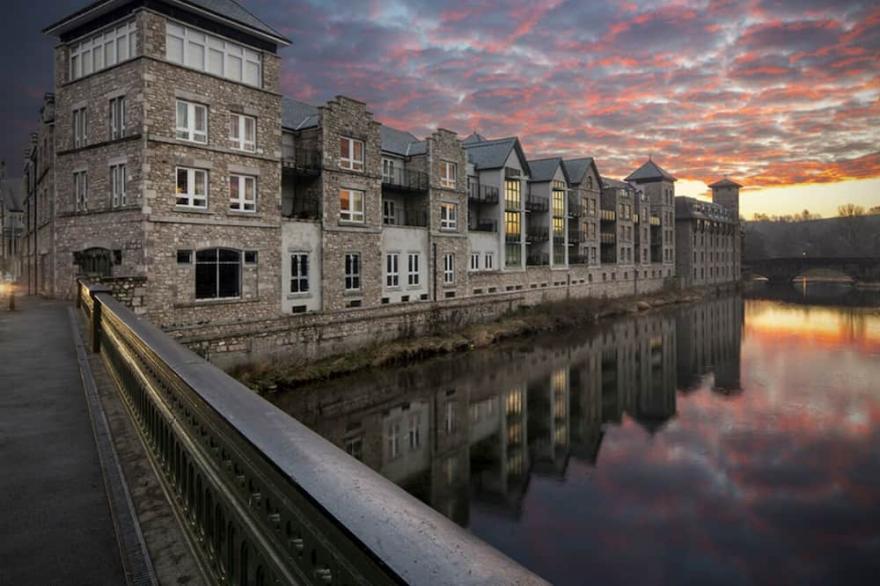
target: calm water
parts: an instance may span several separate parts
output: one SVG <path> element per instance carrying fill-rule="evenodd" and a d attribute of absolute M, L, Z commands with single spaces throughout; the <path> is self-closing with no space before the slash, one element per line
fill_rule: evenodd
<path fill-rule="evenodd" d="M 410 368 L 376 372 L 277 397 L 276 402 L 307 425 L 519 562 L 557 584 L 830 584 L 880 583 L 880 294 L 852 293 L 836 287 L 808 287 L 807 291 L 771 290 L 721 299 L 667 313 L 620 321 L 595 330 L 544 338 L 427 362 Z"/>

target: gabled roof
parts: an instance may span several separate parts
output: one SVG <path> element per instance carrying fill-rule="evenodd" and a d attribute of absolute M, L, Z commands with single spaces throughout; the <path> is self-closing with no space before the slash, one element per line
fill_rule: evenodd
<path fill-rule="evenodd" d="M 530 175 L 530 169 L 519 141 L 517 137 L 511 137 L 492 140 L 480 140 L 479 134 L 472 141 L 462 144 L 466 151 L 470 162 L 474 164 L 476 170 L 482 170 L 503 168 L 512 150 L 516 152 L 525 173 Z M 476 135 L 472 135 L 464 139 L 467 141 Z"/>
<path fill-rule="evenodd" d="M 709 185 L 710 188 L 731 187 L 735 187 L 740 188 L 744 186 L 735 182 L 726 177 L 714 183 Z"/>
<path fill-rule="evenodd" d="M 290 40 L 255 16 L 235 0 L 164 0 L 169 4 L 174 5 L 212 20 L 236 27 L 261 37 L 268 38 L 279 45 L 290 45 Z M 60 35 L 113 10 L 126 3 L 129 0 L 97 0 L 78 11 L 45 28 L 43 32 L 49 34 Z"/>
<path fill-rule="evenodd" d="M 571 184 L 578 185 L 583 181 L 588 169 L 592 167 L 598 181 L 601 181 L 601 176 L 593 158 L 591 157 L 585 157 L 583 158 L 564 160 L 562 162 L 563 166 L 569 178 Z"/>
<path fill-rule="evenodd" d="M 479 142 L 486 142 L 487 140 L 486 138 L 476 132 L 474 132 L 461 141 L 463 145 L 467 145 Z"/>
<path fill-rule="evenodd" d="M 562 167 L 563 175 L 567 184 L 569 181 L 568 174 L 562 164 L 562 159 L 559 157 L 551 157 L 551 158 L 532 160 L 528 161 L 530 172 L 530 182 L 548 182 L 554 180 L 558 168 Z"/>
<path fill-rule="evenodd" d="M 664 170 L 649 158 L 644 164 L 626 178 L 626 181 L 647 182 L 663 180 L 676 182 L 676 178 Z"/>
<path fill-rule="evenodd" d="M 317 107 L 285 96 L 282 100 L 282 127 L 292 130 L 299 130 L 318 126 L 319 112 Z"/>
<path fill-rule="evenodd" d="M 411 133 L 404 131 L 382 124 L 380 127 L 381 149 L 386 152 L 396 154 L 403 156 L 409 156 L 423 154 L 427 153 L 427 145 L 426 141 L 421 141 Z"/>
<path fill-rule="evenodd" d="M 604 177 L 601 178 L 602 188 L 617 188 L 632 189 L 632 185 L 624 181 L 617 180 L 612 178 Z"/>

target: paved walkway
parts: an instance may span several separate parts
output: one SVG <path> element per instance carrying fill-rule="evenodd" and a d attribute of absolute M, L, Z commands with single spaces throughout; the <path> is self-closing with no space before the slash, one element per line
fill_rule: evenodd
<path fill-rule="evenodd" d="M 0 584 L 125 584 L 125 578 L 80 375 L 66 303 L 25 298 L 19 300 L 19 311 L 9 314 L 4 305 L 0 310 Z"/>

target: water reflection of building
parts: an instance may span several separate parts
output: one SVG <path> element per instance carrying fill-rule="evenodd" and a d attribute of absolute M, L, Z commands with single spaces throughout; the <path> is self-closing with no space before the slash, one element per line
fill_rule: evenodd
<path fill-rule="evenodd" d="M 723 299 L 683 310 L 680 315 L 646 315 L 613 323 L 588 336 L 580 333 L 522 342 L 522 346 L 453 357 L 398 371 L 372 373 L 355 382 L 350 380 L 278 399 L 282 407 L 327 438 L 457 522 L 467 525 L 471 501 L 504 515 L 519 516 L 532 477 L 563 480 L 572 458 L 595 466 L 607 428 L 632 421 L 653 435 L 676 416 L 676 389 L 714 370 L 717 389 L 738 389 L 739 348 L 742 302 L 736 299 Z"/>
<path fill-rule="evenodd" d="M 714 374 L 713 390 L 723 394 L 732 394 L 741 391 L 740 376 L 740 355 L 743 321 L 743 300 L 739 297 L 726 297 L 709 301 L 682 309 L 676 317 L 679 345 L 677 364 L 679 382 L 683 390 L 691 390 L 700 386 L 705 376 L 711 373 Z"/>

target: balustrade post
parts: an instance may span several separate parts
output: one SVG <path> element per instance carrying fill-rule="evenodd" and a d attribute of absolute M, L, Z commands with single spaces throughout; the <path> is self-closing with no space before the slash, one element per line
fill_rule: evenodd
<path fill-rule="evenodd" d="M 111 294 L 111 289 L 103 286 L 94 286 L 89 289 L 89 293 L 92 300 L 92 311 L 90 328 L 91 344 L 91 351 L 94 353 L 100 353 L 102 304 L 97 295 L 101 293 Z"/>

